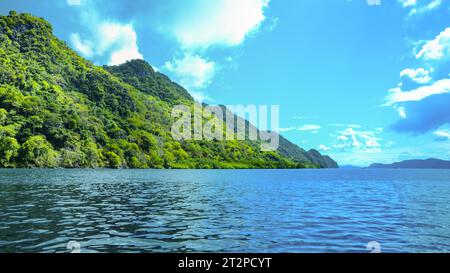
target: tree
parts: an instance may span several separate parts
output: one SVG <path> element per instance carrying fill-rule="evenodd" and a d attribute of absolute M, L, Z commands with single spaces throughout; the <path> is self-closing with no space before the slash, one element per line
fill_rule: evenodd
<path fill-rule="evenodd" d="M 102 153 L 106 167 L 113 168 L 120 168 L 122 167 L 121 158 L 114 152 L 105 150 Z"/>
<path fill-rule="evenodd" d="M 124 150 L 124 156 L 127 162 L 129 168 L 148 168 L 147 161 L 145 154 L 141 152 L 141 151 L 136 143 L 127 143 L 123 146 Z"/>
<path fill-rule="evenodd" d="M 82 148 L 82 151 L 84 154 L 83 166 L 86 167 L 93 168 L 97 168 L 99 165 L 100 155 L 99 157 L 99 152 L 95 143 L 90 141 L 87 141 Z"/>
<path fill-rule="evenodd" d="M 0 137 L 0 167 L 9 167 L 11 158 L 17 155 L 17 151 L 19 150 L 20 146 L 15 138 L 11 137 Z"/>
<path fill-rule="evenodd" d="M 164 168 L 164 161 L 155 151 L 151 151 L 149 155 L 146 156 L 148 166 L 151 168 L 159 169 Z"/>
<path fill-rule="evenodd" d="M 0 108 L 0 125 L 3 125 L 6 120 L 8 112 L 6 112 L 8 111 L 2 108 Z"/>
<path fill-rule="evenodd" d="M 22 161 L 22 164 L 26 167 L 54 167 L 58 166 L 58 153 L 53 150 L 53 146 L 46 140 L 44 136 L 32 136 L 22 145 L 19 151 L 19 155 Z"/>
<path fill-rule="evenodd" d="M 82 167 L 82 163 L 84 156 L 84 154 L 77 148 L 75 149 L 62 149 L 60 153 L 60 165 L 65 168 L 77 168 Z"/>

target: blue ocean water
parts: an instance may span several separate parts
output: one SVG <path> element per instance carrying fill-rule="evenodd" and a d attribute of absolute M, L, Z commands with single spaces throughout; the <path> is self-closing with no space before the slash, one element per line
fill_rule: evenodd
<path fill-rule="evenodd" d="M 450 170 L 208 170 L 5 170 L 0 170 L 0 252 L 68 252 L 68 243 L 76 241 L 82 252 L 367 252 L 368 242 L 378 242 L 382 252 L 450 252 Z"/>

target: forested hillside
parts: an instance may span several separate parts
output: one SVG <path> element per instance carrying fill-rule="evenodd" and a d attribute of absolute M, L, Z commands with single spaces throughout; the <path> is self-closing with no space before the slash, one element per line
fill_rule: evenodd
<path fill-rule="evenodd" d="M 174 141 L 170 132 L 173 121 L 171 114 L 172 106 L 178 104 L 193 105 L 194 101 L 187 91 L 164 75 L 154 71 L 148 63 L 137 60 L 115 67 L 99 67 L 82 58 L 52 34 L 52 26 L 43 19 L 29 15 L 10 12 L 9 16 L 0 16 L 0 167 L 55 167 L 78 168 L 82 167 L 139 168 L 281 168 L 336 167 L 335 162 L 318 154 L 311 155 L 283 138 L 278 152 L 261 152 L 259 141 Z"/>

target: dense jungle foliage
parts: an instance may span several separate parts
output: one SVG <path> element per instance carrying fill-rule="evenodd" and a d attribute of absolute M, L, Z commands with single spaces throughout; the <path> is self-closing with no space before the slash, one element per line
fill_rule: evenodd
<path fill-rule="evenodd" d="M 288 141 L 282 138 L 280 150 L 275 152 L 261 152 L 259 143 L 248 141 L 175 141 L 169 133 L 174 120 L 171 116 L 171 107 L 180 103 L 191 106 L 195 103 L 187 91 L 164 75 L 154 71 L 146 61 L 135 60 L 116 67 L 98 67 L 78 55 L 52 34 L 52 26 L 44 20 L 30 15 L 10 12 L 9 16 L 0 16 L 0 167 L 35 167 L 96 168 L 100 167 L 117 168 L 282 168 L 335 167 L 335 162 L 314 151 L 306 152 Z"/>

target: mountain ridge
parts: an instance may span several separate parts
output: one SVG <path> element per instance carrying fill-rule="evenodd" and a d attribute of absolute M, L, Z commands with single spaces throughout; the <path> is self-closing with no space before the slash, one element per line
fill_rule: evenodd
<path fill-rule="evenodd" d="M 401 169 L 399 168 L 408 169 L 450 169 L 450 161 L 443 160 L 432 158 L 428 158 L 430 159 L 424 159 L 406 160 L 389 164 L 385 164 L 375 163 L 370 165 L 369 168 L 374 168 Z"/>
<path fill-rule="evenodd" d="M 169 133 L 173 119 L 170 114 L 171 107 L 178 104 L 193 106 L 194 102 L 188 91 L 165 75 L 155 71 L 148 63 L 142 60 L 134 60 L 118 66 L 99 67 L 84 59 L 53 35 L 52 27 L 46 20 L 29 15 L 10 12 L 9 16 L 0 16 L 0 167 L 55 167 L 78 168 L 84 167 L 139 168 L 288 168 L 338 167 L 335 161 L 316 152 L 307 153 L 302 149 L 280 136 L 282 144 L 279 152 L 260 152 L 259 141 L 174 141 Z M 291 152 L 287 147 L 298 147 Z"/>

